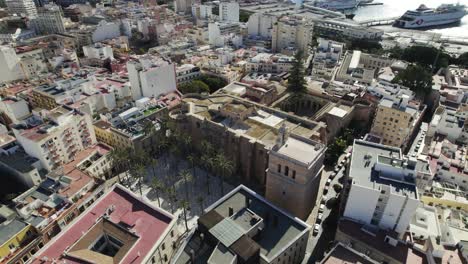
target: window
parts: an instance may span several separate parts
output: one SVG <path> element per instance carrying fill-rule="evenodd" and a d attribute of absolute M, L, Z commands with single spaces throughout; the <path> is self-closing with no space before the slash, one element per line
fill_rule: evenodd
<path fill-rule="evenodd" d="M 296 172 L 294 169 L 292 173 L 292 178 L 295 179 L 296 177 Z"/>
<path fill-rule="evenodd" d="M 174 238 L 174 230 L 171 230 L 170 234 L 172 238 L 173 236 Z"/>
<path fill-rule="evenodd" d="M 164 249 L 165 251 L 165 243 L 162 243 L 161 247 L 163 251 Z"/>
<path fill-rule="evenodd" d="M 9 249 L 12 250 L 16 248 L 17 247 L 13 244 L 9 244 Z"/>
<path fill-rule="evenodd" d="M 281 173 L 281 166 L 282 165 L 278 164 L 278 173 Z"/>
<path fill-rule="evenodd" d="M 287 166 L 285 166 L 285 173 L 284 173 L 287 177 L 289 173 L 289 167 Z"/>

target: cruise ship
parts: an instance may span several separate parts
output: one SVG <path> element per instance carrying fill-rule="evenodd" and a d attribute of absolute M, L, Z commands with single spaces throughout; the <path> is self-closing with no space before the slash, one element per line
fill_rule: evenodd
<path fill-rule="evenodd" d="M 393 26 L 402 28 L 415 29 L 434 27 L 451 24 L 458 23 L 467 13 L 465 5 L 455 4 L 443 4 L 435 9 L 426 7 L 424 4 L 415 10 L 409 10 L 402 16 L 394 22 Z"/>

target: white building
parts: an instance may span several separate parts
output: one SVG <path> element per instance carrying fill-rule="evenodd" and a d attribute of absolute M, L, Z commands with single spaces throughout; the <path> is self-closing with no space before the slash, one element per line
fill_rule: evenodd
<path fill-rule="evenodd" d="M 89 115 L 77 112 L 70 108 L 65 106 L 61 106 L 50 111 L 47 117 L 50 121 L 39 126 L 31 128 L 16 127 L 13 130 L 18 142 L 22 145 L 27 154 L 40 160 L 43 167 L 50 171 L 56 169 L 61 165 L 72 161 L 78 152 L 91 146 L 97 143 L 92 123 L 92 119 Z"/>
<path fill-rule="evenodd" d="M 385 230 L 393 230 L 402 235 L 405 233 L 412 219 L 414 214 L 420 203 L 419 196 L 415 183 L 417 172 L 417 160 L 404 158 L 399 148 L 368 142 L 361 140 L 355 140 L 352 151 L 351 160 L 349 166 L 349 173 L 350 187 L 345 209 L 344 216 L 364 224 L 378 227 Z"/>
<path fill-rule="evenodd" d="M 113 60 L 114 58 L 113 54 L 113 50 L 111 46 L 102 44 L 100 43 L 95 43 L 95 44 L 83 47 L 83 52 L 85 57 L 91 59 L 101 59 L 99 60 L 109 59 Z"/>
<path fill-rule="evenodd" d="M 3 65 L 0 68 L 0 82 L 7 82 L 25 78 L 24 77 L 24 74 L 21 68 L 20 62 L 20 58 L 16 54 L 15 49 L 5 46 L 0 46 L 0 65 Z"/>
<path fill-rule="evenodd" d="M 15 49 L 7 46 L 0 46 L 0 65 L 3 65 L 0 68 L 0 83 L 4 82 L 8 82 L 21 79 L 37 78 L 40 73 L 47 72 L 47 66 L 45 62 L 45 58 L 42 49 L 22 50 L 17 54 Z"/>
<path fill-rule="evenodd" d="M 61 9 L 58 5 L 52 4 L 48 4 L 38 10 L 38 15 L 34 22 L 35 29 L 38 34 L 58 34 L 65 33 L 65 27 L 63 13 Z"/>
<path fill-rule="evenodd" d="M 135 100 L 136 100 L 142 97 L 147 97 L 158 96 L 176 90 L 177 84 L 175 66 L 172 62 L 164 58 L 147 56 L 145 57 L 141 57 L 137 60 L 127 62 L 128 73 L 131 85 L 132 95 Z"/>
<path fill-rule="evenodd" d="M 192 64 L 185 64 L 176 68 L 177 82 L 178 84 L 182 83 L 189 82 L 201 76 L 201 73 L 200 68 Z"/>
<path fill-rule="evenodd" d="M 410 100 L 413 100 L 416 94 L 408 88 L 400 85 L 385 81 L 380 81 L 375 83 L 374 83 L 366 88 L 367 92 L 374 96 L 375 96 L 381 99 L 386 99 L 394 101 L 400 100 L 404 96 Z"/>
<path fill-rule="evenodd" d="M 211 18 L 212 16 L 213 5 L 207 4 L 194 3 L 192 6 L 192 16 L 197 19 L 206 20 Z"/>
<path fill-rule="evenodd" d="M 0 43 L 15 43 L 18 41 L 26 40 L 32 38 L 36 36 L 36 34 L 34 30 L 18 28 L 13 32 L 7 32 L 0 34 Z"/>
<path fill-rule="evenodd" d="M 102 20 L 96 27 L 92 33 L 91 39 L 93 43 L 98 42 L 109 39 L 114 39 L 119 37 L 123 35 L 130 37 L 131 35 L 131 27 L 129 21 L 125 20 L 109 22 L 104 20 Z"/>
<path fill-rule="evenodd" d="M 15 14 L 26 17 L 30 19 L 34 19 L 37 15 L 37 10 L 35 4 L 33 0 L 6 0 L 5 2 L 7 6 L 8 10 L 10 14 Z"/>
<path fill-rule="evenodd" d="M 239 3 L 237 2 L 220 2 L 219 7 L 219 13 L 220 21 L 225 22 L 239 22 Z"/>
<path fill-rule="evenodd" d="M 7 97 L 8 98 L 4 98 L 0 99 L 0 110 L 9 118 L 12 123 L 19 123 L 20 121 L 25 119 L 31 115 L 28 104 L 25 100 L 21 98 Z"/>
<path fill-rule="evenodd" d="M 305 53 L 308 53 L 312 41 L 314 25 L 313 22 L 304 19 L 299 17 L 282 17 L 278 22 L 273 25 L 272 38 L 272 48 L 273 52 L 278 52 L 282 53 L 291 54 L 296 50 L 299 50 Z"/>
<path fill-rule="evenodd" d="M 253 13 L 255 14 L 250 15 L 247 25 L 248 34 L 250 37 L 254 37 L 271 38 L 272 36 L 273 25 L 277 22 L 277 17 L 273 15 L 269 14 L 257 13 Z"/>
<path fill-rule="evenodd" d="M 190 0 L 174 0 L 174 4 L 175 10 L 177 13 L 189 14 L 191 12 L 192 2 L 194 1 Z"/>
<path fill-rule="evenodd" d="M 259 53 L 254 57 L 248 60 L 245 66 L 247 72 L 271 73 L 276 73 L 289 72 L 292 67 L 293 67 L 294 57 L 278 54 L 263 53 Z"/>
<path fill-rule="evenodd" d="M 344 48 L 344 44 L 337 42 L 321 38 L 318 38 L 318 46 L 314 55 L 313 62 L 312 60 L 313 65 L 312 70 L 314 75 L 327 79 L 331 79 L 333 74 L 336 67 L 340 61 L 343 53 Z"/>
<path fill-rule="evenodd" d="M 242 45 L 242 37 L 240 33 L 240 26 L 236 23 L 227 23 L 213 22 L 208 24 L 208 28 L 209 40 L 209 44 L 216 47 L 223 47 L 227 45 L 230 46 L 238 47 Z"/>

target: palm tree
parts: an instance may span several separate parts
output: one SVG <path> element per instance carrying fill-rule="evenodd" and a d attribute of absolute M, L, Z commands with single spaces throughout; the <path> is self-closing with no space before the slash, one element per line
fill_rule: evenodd
<path fill-rule="evenodd" d="M 143 196 L 142 191 L 142 180 L 145 176 L 146 174 L 146 170 L 145 166 L 141 163 L 139 163 L 134 166 L 131 171 L 132 176 L 137 179 L 137 183 L 139 188 L 140 195 Z"/>
<path fill-rule="evenodd" d="M 181 200 L 180 205 L 182 207 L 183 211 L 185 225 L 186 231 L 188 231 L 187 216 L 187 210 L 189 206 L 189 202 L 186 200 Z"/>
<path fill-rule="evenodd" d="M 187 160 L 189 161 L 192 171 L 192 173 L 195 179 L 197 178 L 196 175 L 196 171 L 195 166 L 196 158 L 193 154 L 189 154 L 191 155 L 188 155 Z"/>
<path fill-rule="evenodd" d="M 185 185 L 185 189 L 186 199 L 188 202 L 189 198 L 189 182 L 190 182 L 194 179 L 188 170 L 183 170 L 180 172 L 180 176 L 184 179 Z"/>
<path fill-rule="evenodd" d="M 221 193 L 224 197 L 224 179 L 226 176 L 228 177 L 232 175 L 234 167 L 232 161 L 226 159 L 224 155 L 220 153 L 215 156 L 215 162 L 216 166 L 220 171 L 221 172 L 220 177 Z"/>
<path fill-rule="evenodd" d="M 201 159 L 201 161 L 203 165 L 205 172 L 206 181 L 207 191 L 208 195 L 210 195 L 210 179 L 209 172 L 208 172 L 213 166 L 213 161 L 210 157 L 209 155 L 203 155 Z"/>
<path fill-rule="evenodd" d="M 154 145 L 153 139 L 154 141 L 154 136 L 156 132 L 155 126 L 151 120 L 146 120 L 148 121 L 144 124 L 143 131 L 145 135 L 145 137 L 150 139 L 150 152 L 152 156 L 155 152 Z"/>
<path fill-rule="evenodd" d="M 176 193 L 174 187 L 171 187 L 167 189 L 166 192 L 171 209 L 171 213 L 174 213 L 174 204 L 176 201 Z"/>
<path fill-rule="evenodd" d="M 109 158 L 111 163 L 112 169 L 113 170 L 117 173 L 117 175 L 119 183 L 122 183 L 120 176 L 122 164 L 121 156 L 122 157 L 120 149 L 116 148 L 110 152 Z"/>
<path fill-rule="evenodd" d="M 160 196 L 160 191 L 162 190 L 163 186 L 162 182 L 158 179 L 157 178 L 153 178 L 151 183 L 151 187 L 155 190 L 158 203 L 158 205 L 161 209 Z"/>
<path fill-rule="evenodd" d="M 201 212 L 200 214 L 202 215 L 204 210 L 204 203 L 203 205 L 204 200 L 203 196 L 198 196 L 197 198 L 197 202 L 198 202 L 200 206 Z"/>

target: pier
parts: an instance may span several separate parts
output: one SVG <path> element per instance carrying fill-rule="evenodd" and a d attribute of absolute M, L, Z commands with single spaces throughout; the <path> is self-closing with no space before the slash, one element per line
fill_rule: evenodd
<path fill-rule="evenodd" d="M 360 25 L 365 26 L 371 27 L 371 26 L 390 25 L 394 23 L 396 19 L 400 18 L 398 17 L 393 17 L 389 18 L 383 18 L 375 19 L 371 20 L 357 21 Z"/>

